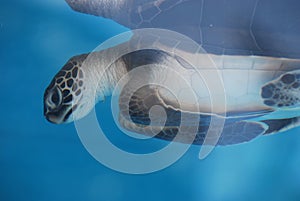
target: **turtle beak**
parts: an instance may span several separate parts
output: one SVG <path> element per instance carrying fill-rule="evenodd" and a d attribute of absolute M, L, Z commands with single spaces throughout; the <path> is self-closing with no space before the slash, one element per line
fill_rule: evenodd
<path fill-rule="evenodd" d="M 45 118 L 50 122 L 56 124 L 62 124 L 63 123 L 60 118 L 59 118 L 56 116 L 52 114 L 46 114 L 48 113 L 44 114 Z"/>
<path fill-rule="evenodd" d="M 72 106 L 68 105 L 60 105 L 60 106 L 56 108 L 51 108 L 50 105 L 49 107 L 45 101 L 44 106 L 44 117 L 50 122 L 56 124 L 61 124 L 70 122 L 70 117 L 72 113 Z"/>
<path fill-rule="evenodd" d="M 46 109 L 45 108 L 44 114 L 45 118 L 50 122 L 55 124 L 59 124 L 68 123 L 72 121 L 72 117 L 71 119 L 70 117 L 72 113 L 72 107 L 68 107 L 67 106 L 60 108 L 60 110 L 54 111 L 50 111 Z"/>
<path fill-rule="evenodd" d="M 53 112 L 55 111 L 50 111 L 46 108 L 45 110 L 44 108 L 44 115 L 47 120 L 52 123 L 57 124 L 61 124 L 65 122 L 63 121 L 64 119 L 59 113 L 59 111 Z"/>

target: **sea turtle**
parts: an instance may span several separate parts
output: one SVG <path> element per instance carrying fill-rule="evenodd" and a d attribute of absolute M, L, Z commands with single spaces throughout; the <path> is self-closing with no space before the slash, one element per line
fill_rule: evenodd
<path fill-rule="evenodd" d="M 178 40 L 175 46 L 156 40 L 159 36 L 154 40 L 157 48 L 150 48 L 134 49 L 141 43 L 140 38 L 145 36 L 137 31 L 129 41 L 110 48 L 89 54 L 84 54 L 72 57 L 56 75 L 46 90 L 44 96 L 44 114 L 48 120 L 54 123 L 66 123 L 85 116 L 94 106 L 94 97 L 96 93 L 97 102 L 110 95 L 123 76 L 143 65 L 143 69 L 125 79 L 126 83 L 120 94 L 120 123 L 125 129 L 147 135 L 155 133 L 155 137 L 167 140 L 175 140 L 185 143 L 203 144 L 213 118 L 222 121 L 223 126 L 220 135 L 212 136 L 212 144 L 223 145 L 235 144 L 249 141 L 260 135 L 264 135 L 279 132 L 298 126 L 300 122 L 300 58 L 299 39 L 294 35 L 299 29 L 294 23 L 295 15 L 300 16 L 294 12 L 294 7 L 284 2 L 272 1 L 273 10 L 268 8 L 270 2 L 249 0 L 241 2 L 184 0 L 160 0 L 152 1 L 136 0 L 132 1 L 100 0 L 66 0 L 74 10 L 110 18 L 130 28 L 142 28 L 149 27 L 170 29 L 188 36 L 198 43 L 206 52 L 180 46 L 183 42 Z M 275 20 L 270 21 L 269 17 L 278 12 L 287 17 L 278 22 L 287 21 L 295 32 L 289 31 L 286 26 L 281 24 L 286 33 L 280 32 L 272 29 Z M 224 92 L 214 87 L 207 89 L 200 77 L 205 76 L 204 80 L 214 80 L 216 71 L 220 72 L 221 79 L 224 85 Z M 130 91 L 135 84 L 145 80 L 150 83 L 157 82 L 174 88 L 175 92 L 170 93 L 161 86 L 144 85 L 136 90 Z M 226 102 L 224 107 L 220 97 L 220 105 L 211 106 L 209 96 L 211 92 L 218 94 L 224 94 Z M 165 118 L 161 127 L 160 110 L 152 117 L 148 114 L 153 106 L 159 106 L 164 108 Z M 197 101 L 184 93 L 189 90 L 183 86 L 185 83 L 195 91 Z M 212 69 L 210 64 L 206 64 L 212 58 L 218 69 Z M 173 68 L 175 73 L 165 70 L 165 66 Z M 176 74 L 180 74 L 184 81 L 176 80 Z M 181 132 L 181 136 L 175 139 L 176 134 Z M 202 76 L 195 76 L 199 70 Z M 275 9 L 282 8 L 282 13 Z M 292 9 L 288 12 L 284 12 L 287 8 Z M 158 132 L 152 131 L 159 127 Z M 179 103 L 176 96 L 180 96 Z M 270 29 L 267 32 L 264 26 Z M 122 51 L 127 53 L 119 55 Z M 216 2 L 220 3 L 215 8 Z M 170 41 L 175 38 L 170 37 Z"/>

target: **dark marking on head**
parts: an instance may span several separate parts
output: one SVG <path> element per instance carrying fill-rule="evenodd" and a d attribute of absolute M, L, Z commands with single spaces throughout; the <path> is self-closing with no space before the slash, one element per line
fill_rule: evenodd
<path fill-rule="evenodd" d="M 81 80 L 80 79 L 79 84 L 80 87 L 83 86 L 83 81 Z"/>
<path fill-rule="evenodd" d="M 73 111 L 77 109 L 78 105 L 74 105 L 72 109 Z"/>
<path fill-rule="evenodd" d="M 79 70 L 79 78 L 83 78 L 83 74 L 82 70 Z"/>
<path fill-rule="evenodd" d="M 65 99 L 64 97 L 64 103 L 66 103 L 71 102 L 73 98 L 72 94 L 68 95 Z"/>
<path fill-rule="evenodd" d="M 74 69 L 72 71 L 72 77 L 75 78 L 77 77 L 78 71 L 78 67 L 74 67 Z"/>
<path fill-rule="evenodd" d="M 62 70 L 60 71 L 56 74 L 56 77 L 64 77 L 66 73 L 66 72 Z"/>
<path fill-rule="evenodd" d="M 75 95 L 77 96 L 81 93 L 81 89 L 77 90 L 79 91 L 76 91 Z"/>
<path fill-rule="evenodd" d="M 69 62 L 63 67 L 63 70 L 69 71 L 70 70 L 73 68 L 73 64 Z"/>
<path fill-rule="evenodd" d="M 58 85 L 59 84 L 63 81 L 63 78 L 58 78 L 57 81 Z"/>
<path fill-rule="evenodd" d="M 52 96 L 51 97 L 51 101 L 56 105 L 60 104 L 59 103 L 59 99 L 60 101 L 59 96 L 59 95 L 57 91 L 58 90 L 54 90 Z"/>
<path fill-rule="evenodd" d="M 78 87 L 77 88 L 77 83 L 74 83 L 72 89 L 74 91 L 76 91 Z"/>
<path fill-rule="evenodd" d="M 72 86 L 74 82 L 72 78 L 67 81 L 67 86 L 70 87 Z"/>
<path fill-rule="evenodd" d="M 65 97 L 70 94 L 70 90 L 66 89 L 65 90 L 64 89 L 62 93 L 64 97 Z"/>
<path fill-rule="evenodd" d="M 48 90 L 53 88 L 55 84 L 55 83 L 54 79 L 53 79 L 48 87 L 47 87 L 46 91 L 48 91 Z M 44 95 L 45 95 L 45 94 L 44 93 Z"/>
<path fill-rule="evenodd" d="M 73 111 L 72 107 L 67 113 L 64 118 L 64 122 L 65 121 L 69 118 Z"/>
<path fill-rule="evenodd" d="M 60 86 L 61 88 L 65 88 L 66 85 L 64 81 Z"/>
<path fill-rule="evenodd" d="M 66 78 L 70 78 L 71 76 L 71 72 L 69 72 L 66 74 Z"/>

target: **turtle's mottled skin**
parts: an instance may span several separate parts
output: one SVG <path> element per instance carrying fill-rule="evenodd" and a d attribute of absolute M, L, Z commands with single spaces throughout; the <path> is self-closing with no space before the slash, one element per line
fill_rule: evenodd
<path fill-rule="evenodd" d="M 71 58 L 57 75 L 53 79 L 44 96 L 46 118 L 50 121 L 57 124 L 69 122 L 84 117 L 94 106 L 94 100 L 104 100 L 106 96 L 110 96 L 118 81 L 130 71 L 143 65 L 154 65 L 140 77 L 133 76 L 121 92 L 120 97 L 120 122 L 122 126 L 129 130 L 146 135 L 152 135 L 156 125 L 149 126 L 151 122 L 149 112 L 152 107 L 159 105 L 165 109 L 167 116 L 164 128 L 155 137 L 173 141 L 181 124 L 187 125 L 184 133 L 175 139 L 180 142 L 187 143 L 193 138 L 193 133 L 188 130 L 196 129 L 197 133 L 192 143 L 197 144 L 203 144 L 208 128 L 212 118 L 224 118 L 225 124 L 218 145 L 234 144 L 249 141 L 259 135 L 279 132 L 299 125 L 299 118 L 296 112 L 290 114 L 288 110 L 298 110 L 300 87 L 294 87 L 300 84 L 300 76 L 299 69 L 300 61 L 293 59 L 258 57 L 252 57 L 254 63 L 264 60 L 272 60 L 278 62 L 278 66 L 263 66 L 267 69 L 253 69 L 253 65 L 246 69 L 239 69 L 233 65 L 246 57 L 236 56 L 229 56 L 231 63 L 226 56 L 209 55 L 217 58 L 221 57 L 228 62 L 222 68 L 224 83 L 227 99 L 226 111 L 219 110 L 224 116 L 213 114 L 205 104 L 205 89 L 194 76 L 195 70 L 190 68 L 178 57 L 164 51 L 151 49 L 135 51 L 122 56 L 113 63 L 106 59 L 114 56 L 126 43 L 98 52 L 93 52 L 87 60 L 83 62 L 87 58 L 86 54 Z M 199 106 L 201 110 L 197 113 L 195 105 L 187 103 L 190 98 L 186 97 L 186 107 L 183 111 L 176 103 L 172 97 L 165 96 L 163 89 L 157 86 L 146 86 L 130 94 L 130 83 L 150 79 L 154 82 L 161 80 L 172 80 L 176 76 L 164 71 L 160 66 L 169 66 L 190 82 L 195 91 L 199 91 Z M 130 118 L 125 117 L 128 106 L 122 99 L 129 99 L 129 112 Z M 284 117 L 268 117 L 280 110 Z M 283 65 L 290 66 L 283 71 L 275 70 Z M 236 87 L 235 83 L 241 79 L 248 79 Z M 190 116 L 186 122 L 182 122 L 181 116 Z M 240 95 L 238 91 L 241 88 L 248 89 Z M 199 66 L 199 70 L 204 72 L 208 69 Z M 202 54 L 195 54 L 195 58 L 203 56 Z M 270 68 L 274 68 L 270 77 Z M 255 75 L 258 77 L 252 78 L 252 83 L 250 77 Z M 199 117 L 200 121 L 192 122 Z M 208 75 L 214 77 L 214 72 Z M 239 75 L 230 78 L 232 74 Z"/>
<path fill-rule="evenodd" d="M 44 101 L 45 101 L 44 108 L 44 113 L 47 114 L 46 117 L 48 121 L 55 123 L 59 121 L 62 122 L 68 122 L 71 115 L 73 111 L 77 110 L 77 105 L 72 106 L 72 101 L 78 100 L 82 97 L 82 93 L 85 89 L 83 79 L 83 72 L 81 68 L 82 63 L 87 56 L 88 55 L 82 55 L 71 58 L 67 63 L 55 76 L 48 87 L 45 92 Z"/>
<path fill-rule="evenodd" d="M 104 69 L 108 66 L 108 62 L 106 58 L 115 51 L 112 48 L 101 52 L 97 52 L 89 54 L 84 54 L 72 57 L 55 76 L 46 90 L 44 96 L 44 113 L 46 117 L 50 122 L 58 124 L 63 123 L 67 123 L 73 121 L 75 115 L 77 119 L 85 116 L 94 106 L 96 102 L 103 100 L 106 96 L 110 95 L 112 90 L 116 83 L 127 71 L 124 66 L 117 61 L 108 68 L 109 73 L 103 74 Z M 89 61 L 93 63 L 93 64 L 84 61 L 89 57 Z M 98 68 L 98 66 L 102 66 L 102 68 Z"/>
<path fill-rule="evenodd" d="M 120 79 L 128 73 L 132 72 L 140 66 L 148 65 L 144 73 L 129 77 L 125 86 L 120 93 L 119 102 L 120 110 L 119 119 L 120 123 L 125 129 L 145 135 L 153 135 L 154 130 L 160 131 L 154 136 L 166 140 L 174 140 L 185 143 L 203 144 L 206 137 L 209 126 L 215 119 L 224 121 L 224 127 L 220 136 L 210 136 L 213 144 L 216 140 L 218 145 L 236 144 L 249 141 L 260 135 L 276 133 L 298 126 L 300 122 L 300 42 L 298 36 L 298 29 L 282 25 L 284 32 L 274 31 L 279 25 L 267 20 L 283 16 L 291 24 L 298 24 L 299 16 L 287 12 L 277 15 L 277 10 L 270 9 L 269 1 L 247 1 L 242 13 L 237 5 L 232 5 L 227 1 L 223 1 L 219 7 L 224 9 L 216 11 L 215 5 L 206 0 L 191 0 L 187 1 L 169 0 L 156 0 L 150 1 L 138 0 L 126 1 L 90 0 L 65 0 L 74 10 L 113 19 L 117 22 L 130 28 L 163 28 L 172 30 L 188 36 L 204 48 L 209 53 L 190 52 L 181 47 L 181 41 L 176 41 L 169 46 L 176 46 L 180 56 L 171 51 L 151 49 L 136 50 L 117 57 L 119 51 L 130 47 L 130 41 L 98 52 L 76 56 L 70 59 L 54 78 L 45 92 L 44 99 L 44 115 L 50 121 L 57 124 L 70 122 L 85 117 L 98 101 L 104 100 L 106 96 L 110 96 Z M 208 57 L 216 63 L 224 84 L 223 89 L 213 86 L 208 90 L 203 81 L 197 74 L 199 70 L 207 80 L 216 80 L 216 73 L 205 61 Z M 150 85 L 144 86 L 130 94 L 133 84 L 141 81 L 157 82 L 175 89 L 173 95 L 167 92 L 163 87 Z M 187 81 L 191 89 L 196 93 L 197 103 L 193 102 L 189 95 L 183 95 L 188 89 L 183 87 L 184 83 L 175 78 L 178 74 Z M 219 97 L 223 93 L 226 99 L 226 107 L 222 107 L 222 102 L 214 104 L 214 111 L 211 106 L 210 92 Z M 166 116 L 164 124 L 160 125 L 162 115 L 150 114 L 152 106 L 158 106 L 164 109 Z M 194 66 L 185 60 L 185 56 L 192 58 L 192 61 L 204 61 L 198 65 Z M 277 4 L 283 9 L 294 4 L 281 1 Z M 225 17 L 216 21 L 214 14 L 216 12 Z M 178 104 L 175 95 L 181 97 L 182 104 Z M 184 132 L 179 132 L 180 125 L 184 125 Z M 168 71 L 162 66 L 167 66 L 174 71 Z M 195 130 L 197 136 L 192 136 Z M 268 27 L 273 31 L 267 32 Z M 167 41 L 174 39 L 170 36 Z M 118 58 L 113 61 L 109 58 Z M 175 138 L 178 132 L 180 136 Z"/>

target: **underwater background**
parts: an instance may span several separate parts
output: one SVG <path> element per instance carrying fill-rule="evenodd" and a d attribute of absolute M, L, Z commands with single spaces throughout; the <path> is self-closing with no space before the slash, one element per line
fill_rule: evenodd
<path fill-rule="evenodd" d="M 300 128 L 296 128 L 289 131 L 270 136 L 260 137 L 248 143 L 237 145 L 217 148 L 204 160 L 198 160 L 199 146 L 193 146 L 181 159 L 171 166 L 161 171 L 143 175 L 132 175 L 120 173 L 107 168 L 95 160 L 84 148 L 77 134 L 74 124 L 58 125 L 51 124 L 44 119 L 43 112 L 43 92 L 55 74 L 71 56 L 91 51 L 102 42 L 115 35 L 129 30 L 109 20 L 75 12 L 62 0 L 41 1 L 37 0 L 2 0 L 0 6 L 0 72 L 1 99 L 0 109 L 0 201 L 41 201 L 80 200 L 91 201 L 106 200 L 110 201 L 137 200 L 151 201 L 156 200 L 221 201 L 244 200 L 271 200 L 275 201 L 286 200 L 300 200 Z M 148 145 L 141 145 L 123 137 L 113 121 L 109 100 L 104 103 L 98 104 L 96 108 L 99 120 L 106 130 L 111 139 L 118 144 L 122 144 L 122 148 L 135 152 L 151 150 L 166 145 L 163 141 L 155 139 L 151 140 Z"/>

